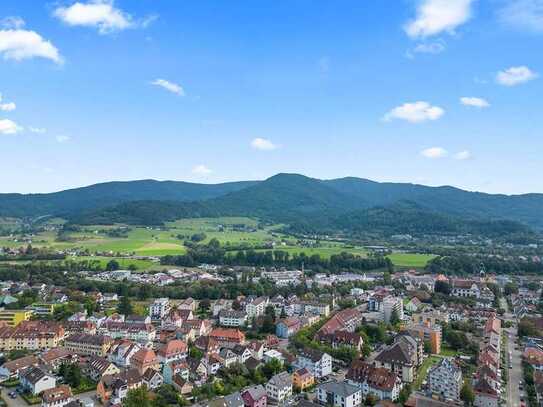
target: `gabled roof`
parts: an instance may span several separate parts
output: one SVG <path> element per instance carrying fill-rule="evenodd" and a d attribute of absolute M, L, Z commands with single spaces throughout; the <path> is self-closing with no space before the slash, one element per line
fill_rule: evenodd
<path fill-rule="evenodd" d="M 412 361 L 409 355 L 409 352 L 405 344 L 401 343 L 396 343 L 380 352 L 374 359 L 382 363 L 398 363 L 404 365 L 411 365 Z"/>

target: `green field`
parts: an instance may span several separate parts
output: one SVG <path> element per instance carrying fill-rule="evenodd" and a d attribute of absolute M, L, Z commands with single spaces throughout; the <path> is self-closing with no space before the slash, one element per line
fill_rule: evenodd
<path fill-rule="evenodd" d="M 18 237 L 0 236 L 0 247 L 21 247 L 31 243 L 35 247 L 44 247 L 61 250 L 66 249 L 78 249 L 100 254 L 108 254 L 108 257 L 91 257 L 105 264 L 111 259 L 110 255 L 164 256 L 184 254 L 187 250 L 183 243 L 196 233 L 205 233 L 206 238 L 202 243 L 206 243 L 213 239 L 217 239 L 224 245 L 260 248 L 266 244 L 274 243 L 276 250 L 287 251 L 291 255 L 303 253 L 308 256 L 317 254 L 324 258 L 344 252 L 365 257 L 369 253 L 362 247 L 347 246 L 343 243 L 331 241 L 321 241 L 315 246 L 298 245 L 297 240 L 280 233 L 281 225 L 268 225 L 259 228 L 258 221 L 254 219 L 241 217 L 184 219 L 168 223 L 163 228 L 128 226 L 129 230 L 126 237 L 112 237 L 107 233 L 114 229 L 118 230 L 124 225 L 101 225 L 85 226 L 76 232 L 68 232 L 66 241 L 59 241 L 56 230 L 47 230 L 33 236 Z M 426 254 L 394 253 L 388 256 L 397 267 L 405 267 L 422 268 L 435 256 Z M 157 264 L 155 263 L 147 264 L 140 260 L 121 259 L 121 268 L 134 263 L 140 270 Z M 51 219 L 45 226 L 58 226 L 62 221 L 58 219 Z M 13 219 L 2 219 L 4 225 L 13 224 Z M 234 230 L 233 225 L 244 225 L 244 230 Z M 88 257 L 79 257 L 85 260 L 92 259 Z M 303 243 L 315 244 L 310 241 Z"/>
<path fill-rule="evenodd" d="M 131 227 L 126 238 L 110 237 L 104 232 L 110 229 L 117 228 L 122 225 L 108 226 L 85 226 L 80 231 L 68 233 L 69 241 L 58 241 L 56 231 L 45 231 L 31 237 L 21 238 L 0 237 L 0 247 L 17 247 L 26 246 L 30 241 L 34 247 L 47 247 L 55 249 L 88 249 L 93 252 L 133 253 L 144 256 L 158 256 L 172 254 L 182 254 L 186 252 L 183 241 L 195 233 L 204 232 L 207 237 L 204 243 L 216 237 L 223 244 L 246 244 L 250 246 L 262 245 L 266 242 L 274 241 L 278 243 L 282 240 L 282 236 L 278 236 L 272 231 L 279 226 L 269 227 L 254 231 L 234 231 L 231 226 L 235 224 L 242 224 L 255 229 L 258 223 L 254 220 L 247 218 L 221 218 L 207 219 L 203 218 L 181 220 L 167 224 L 165 228 Z"/>
<path fill-rule="evenodd" d="M 405 253 L 393 253 L 387 256 L 392 262 L 395 266 L 405 267 L 422 268 L 432 259 L 437 256 L 429 254 Z"/>

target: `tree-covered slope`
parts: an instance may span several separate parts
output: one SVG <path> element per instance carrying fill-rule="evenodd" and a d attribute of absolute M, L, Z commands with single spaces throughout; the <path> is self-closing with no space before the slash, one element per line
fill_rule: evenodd
<path fill-rule="evenodd" d="M 120 203 L 145 200 L 178 201 L 184 202 L 204 200 L 213 198 L 254 185 L 252 181 L 217 184 L 200 184 L 184 182 L 170 181 L 140 180 L 142 181 L 112 182 L 97 184 L 85 187 L 44 194 L 0 194 L 0 216 L 22 217 L 27 216 L 54 215 L 71 215 L 91 210 L 112 206 Z"/>

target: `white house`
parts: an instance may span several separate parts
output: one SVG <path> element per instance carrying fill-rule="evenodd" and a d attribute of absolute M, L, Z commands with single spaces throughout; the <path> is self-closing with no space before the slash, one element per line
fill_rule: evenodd
<path fill-rule="evenodd" d="M 311 349 L 307 349 L 299 353 L 294 365 L 298 369 L 305 368 L 311 372 L 315 378 L 320 378 L 328 376 L 332 373 L 332 357 L 328 354 L 321 351 Z"/>
<path fill-rule="evenodd" d="M 289 373 L 285 372 L 281 372 L 270 379 L 266 385 L 266 392 L 269 400 L 272 400 L 278 403 L 282 402 L 286 400 L 292 396 L 292 377 Z"/>
<path fill-rule="evenodd" d="M 22 387 L 26 390 L 30 392 L 35 395 L 40 393 L 46 390 L 51 389 L 56 387 L 56 380 L 54 376 L 50 375 L 37 367 L 32 367 L 23 372 L 20 376 L 20 382 Z"/>
<path fill-rule="evenodd" d="M 317 388 L 317 399 L 320 404 L 329 405 L 336 407 L 357 407 L 361 405 L 362 401 L 362 393 L 359 388 L 346 382 L 338 382 L 332 381 L 319 385 Z"/>

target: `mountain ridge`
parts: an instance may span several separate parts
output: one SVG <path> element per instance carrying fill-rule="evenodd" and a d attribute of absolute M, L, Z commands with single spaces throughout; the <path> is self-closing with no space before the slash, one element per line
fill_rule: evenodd
<path fill-rule="evenodd" d="M 362 178 L 350 177 L 324 180 L 291 173 L 279 173 L 263 181 L 245 181 L 216 184 L 201 184 L 178 181 L 160 181 L 150 180 L 109 182 L 47 194 L 0 194 L 0 216 L 29 217 L 44 215 L 64 216 L 75 221 L 85 222 L 85 217 L 107 221 L 108 217 L 128 219 L 135 223 L 140 215 L 154 222 L 177 215 L 188 217 L 192 214 L 196 216 L 245 215 L 283 223 L 305 222 L 322 218 L 324 224 L 335 221 L 346 224 L 342 217 L 347 217 L 351 214 L 363 224 L 373 225 L 378 211 L 366 212 L 372 208 L 386 208 L 387 219 L 401 219 L 402 210 L 408 218 L 413 215 L 413 208 L 404 207 L 398 212 L 397 203 L 410 201 L 431 224 L 444 225 L 448 223 L 442 216 L 473 222 L 480 221 L 512 221 L 521 223 L 535 229 L 543 230 L 543 194 L 536 193 L 517 195 L 493 194 L 467 191 L 449 186 L 435 187 L 406 183 L 382 183 Z M 164 206 L 149 202 L 165 202 Z M 152 213 L 153 205 L 157 213 Z M 137 205 L 143 205 L 139 211 Z"/>

